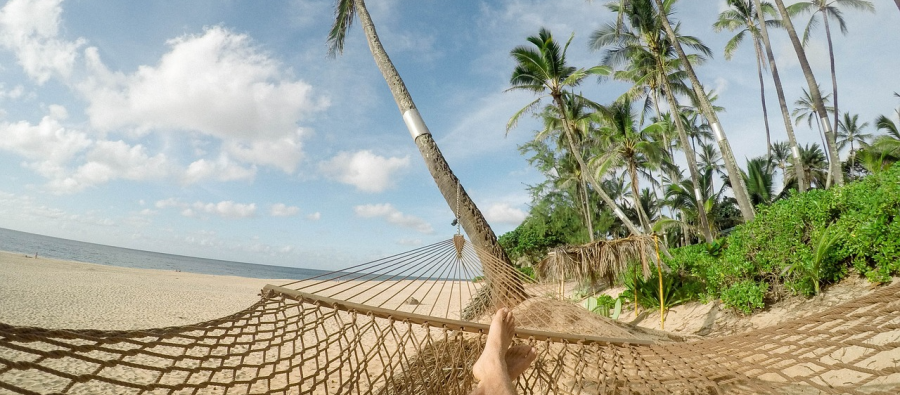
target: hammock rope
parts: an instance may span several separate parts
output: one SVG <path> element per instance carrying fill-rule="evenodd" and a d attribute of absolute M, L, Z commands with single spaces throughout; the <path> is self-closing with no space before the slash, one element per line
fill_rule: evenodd
<path fill-rule="evenodd" d="M 516 343 L 531 344 L 539 354 L 535 363 L 515 383 L 521 394 L 762 393 L 897 394 L 900 387 L 900 286 L 889 286 L 816 315 L 743 334 L 692 341 L 661 332 L 637 330 L 593 314 L 557 296 L 557 282 L 537 283 L 470 244 L 456 238 L 314 278 L 262 289 L 260 302 L 227 317 L 186 326 L 127 331 L 72 330 L 19 327 L 0 323 L 0 393 L 41 394 L 467 394 L 474 386 L 470 368 L 483 349 L 490 313 L 500 307 L 512 307 L 517 319 Z M 516 304 L 501 291 L 524 284 L 527 300 Z M 462 320 L 467 306 L 480 303 L 486 312 L 472 320 Z M 482 280 L 487 264 L 496 275 Z M 652 238 L 637 241 L 652 247 Z"/>

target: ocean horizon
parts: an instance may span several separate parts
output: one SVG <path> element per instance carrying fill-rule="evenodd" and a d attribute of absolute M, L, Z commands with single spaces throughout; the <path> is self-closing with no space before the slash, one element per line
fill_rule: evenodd
<path fill-rule="evenodd" d="M 323 270 L 259 264 L 203 258 L 111 246 L 65 239 L 8 229 L 0 227 L 0 250 L 32 256 L 37 252 L 38 258 L 42 257 L 121 267 L 178 271 L 205 274 L 234 276 L 265 279 L 283 279 L 302 280 L 322 275 L 331 272 Z"/>

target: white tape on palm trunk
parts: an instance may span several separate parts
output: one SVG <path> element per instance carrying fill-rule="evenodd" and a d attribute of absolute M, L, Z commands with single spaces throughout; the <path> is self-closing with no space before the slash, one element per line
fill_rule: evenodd
<path fill-rule="evenodd" d="M 794 158 L 799 159 L 797 160 L 801 159 L 801 156 L 798 148 L 796 145 L 791 147 L 792 149 L 793 154 Z"/>
<path fill-rule="evenodd" d="M 718 123 L 712 123 L 712 128 L 716 137 L 717 141 L 722 142 L 720 141 L 724 140 L 724 136 Z"/>
<path fill-rule="evenodd" d="M 416 108 L 412 108 L 403 113 L 403 119 L 411 135 L 414 140 L 418 137 L 425 134 L 431 134 L 424 122 L 422 118 Z"/>
<path fill-rule="evenodd" d="M 614 210 L 614 211 L 618 217 L 623 218 L 625 217 L 625 215 L 617 206 Z"/>
<path fill-rule="evenodd" d="M 830 132 L 831 131 L 830 124 L 827 119 L 826 117 L 821 117 L 820 120 L 824 130 L 828 132 Z"/>
<path fill-rule="evenodd" d="M 698 202 L 702 202 L 703 199 L 702 198 L 701 192 L 699 188 L 695 188 L 694 190 L 696 199 Z"/>

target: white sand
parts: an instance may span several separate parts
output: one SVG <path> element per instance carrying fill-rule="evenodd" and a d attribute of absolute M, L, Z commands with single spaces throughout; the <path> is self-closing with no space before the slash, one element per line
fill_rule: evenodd
<path fill-rule="evenodd" d="M 247 308 L 260 299 L 259 292 L 267 284 L 283 284 L 290 280 L 272 280 L 200 274 L 160 270 L 125 268 L 37 257 L 37 259 L 14 253 L 0 252 L 0 322 L 12 325 L 67 329 L 138 329 L 191 324 L 229 315 Z"/>

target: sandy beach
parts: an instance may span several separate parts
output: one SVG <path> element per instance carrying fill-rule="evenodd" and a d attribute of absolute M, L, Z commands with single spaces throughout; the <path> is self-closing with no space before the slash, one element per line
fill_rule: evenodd
<path fill-rule="evenodd" d="M 468 283 L 458 285 L 462 299 L 424 290 L 435 282 L 416 280 L 344 283 L 259 279 L 107 266 L 0 252 L 0 323 L 18 326 L 64 329 L 130 330 L 188 325 L 224 317 L 243 311 L 244 315 L 204 329 L 177 329 L 172 335 L 192 345 L 215 343 L 216 347 L 185 348 L 175 340 L 165 340 L 166 344 L 149 343 L 139 355 L 124 353 L 129 344 L 111 345 L 102 361 L 135 363 L 138 368 L 103 368 L 102 377 L 147 385 L 176 385 L 184 381 L 177 369 L 196 369 L 205 363 L 183 357 L 197 353 L 204 361 L 244 350 L 248 355 L 218 360 L 214 381 L 248 380 L 245 391 L 255 393 L 304 393 L 327 394 L 343 392 L 329 374 L 349 377 L 362 371 L 367 383 L 383 383 L 381 373 L 399 355 L 413 357 L 424 350 L 423 339 L 441 340 L 448 332 L 415 325 L 400 325 L 388 333 L 374 318 L 341 311 L 318 310 L 310 305 L 268 303 L 267 307 L 244 311 L 259 301 L 261 289 L 267 284 L 279 285 L 293 283 L 286 288 L 303 288 L 308 292 L 403 311 L 424 314 L 434 310 L 447 312 L 446 318 L 458 318 L 461 305 L 472 295 Z M 833 287 L 826 295 L 809 300 L 793 299 L 749 319 L 724 310 L 717 303 L 680 305 L 669 312 L 666 327 L 690 339 L 721 336 L 760 328 L 819 311 L 872 292 L 874 288 L 858 278 Z M 626 311 L 618 322 L 606 321 L 562 301 L 527 301 L 514 310 L 523 325 L 531 319 L 542 324 L 532 329 L 586 333 L 604 337 L 669 340 L 658 335 L 621 324 L 635 319 L 650 329 L 657 329 L 658 315 L 652 312 L 637 319 Z M 77 385 L 71 380 L 32 369 L 0 371 L 0 382 L 35 391 L 86 394 L 112 393 L 100 379 Z M 85 374 L 91 366 L 101 369 L 106 363 L 89 363 L 73 358 L 51 359 L 44 363 L 67 374 Z M 7 349 L 8 355 L 0 353 L 0 357 L 20 362 L 41 361 L 37 354 Z M 35 344 L 26 342 L 18 344 L 44 351 L 56 350 L 58 346 L 49 343 Z M 288 332 L 268 332 L 275 320 L 287 320 Z M 421 292 L 418 304 L 405 304 L 405 297 Z M 176 369 L 166 373 L 143 367 L 156 365 Z M 544 344 L 544 353 L 555 353 L 556 349 Z M 473 359 L 458 367 L 467 372 Z M 347 355 L 347 348 L 367 353 Z M 359 320 L 360 326 L 348 327 L 349 322 Z M 366 392 L 364 383 L 353 392 Z M 156 352 L 174 357 L 155 358 Z M 274 354 L 293 357 L 272 359 Z M 284 335 L 298 334 L 289 341 Z M 304 382 L 300 388 L 288 384 Z M 206 389 L 200 393 L 222 393 Z M 379 355 L 392 356 L 383 361 Z"/>
<path fill-rule="evenodd" d="M 12 325 L 65 329 L 100 329 L 117 330 L 140 329 L 191 324 L 229 315 L 247 308 L 260 299 L 259 292 L 267 284 L 283 284 L 291 280 L 272 280 L 157 270 L 126 268 L 38 257 L 37 259 L 16 253 L 0 252 L 0 322 Z"/>

